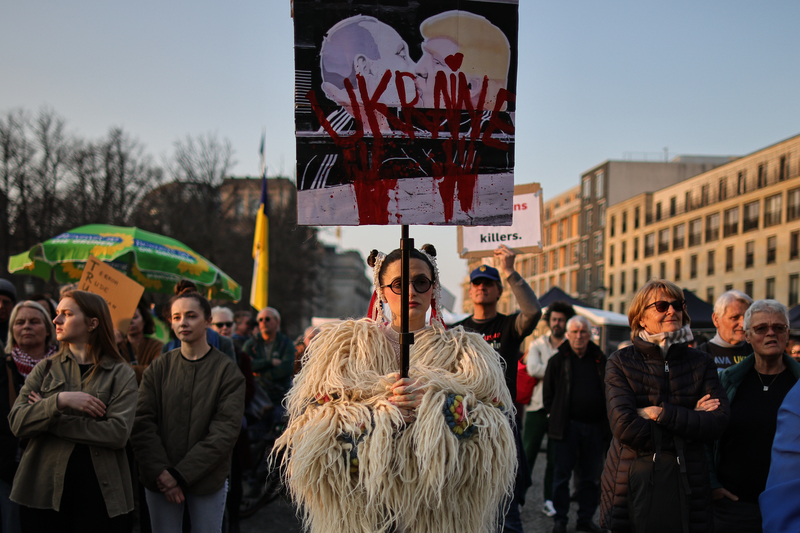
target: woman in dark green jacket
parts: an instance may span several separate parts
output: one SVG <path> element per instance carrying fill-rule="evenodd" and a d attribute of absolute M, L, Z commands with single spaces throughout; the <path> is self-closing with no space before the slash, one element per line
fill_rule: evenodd
<path fill-rule="evenodd" d="M 145 487 L 153 533 L 181 531 L 184 505 L 188 506 L 193 533 L 219 532 L 222 523 L 232 451 L 238 437 L 244 410 L 245 381 L 235 361 L 207 343 L 206 330 L 211 322 L 211 306 L 191 284 L 179 285 L 170 305 L 172 327 L 182 346 L 156 358 L 143 374 L 133 434 L 131 438 L 140 470 L 140 478 Z"/>
<path fill-rule="evenodd" d="M 34 367 L 21 390 L 9 415 L 10 428 L 18 437 L 30 439 L 23 455 L 13 483 L 11 499 L 21 505 L 20 514 L 23 532 L 129 532 L 131 527 L 129 513 L 134 509 L 130 473 L 125 448 L 133 423 L 137 395 L 136 374 L 117 352 L 108 306 L 101 296 L 82 291 L 71 291 L 64 294 L 59 304 L 54 322 L 61 347 L 58 353 Z"/>

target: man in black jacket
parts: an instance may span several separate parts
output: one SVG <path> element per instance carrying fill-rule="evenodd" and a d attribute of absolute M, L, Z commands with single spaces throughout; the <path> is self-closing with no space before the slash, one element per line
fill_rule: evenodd
<path fill-rule="evenodd" d="M 562 343 L 558 351 L 548 362 L 543 385 L 543 405 L 549 416 L 548 437 L 554 441 L 554 470 L 553 503 L 556 511 L 553 533 L 566 532 L 570 502 L 569 481 L 573 470 L 578 467 L 577 493 L 579 505 L 577 531 L 598 532 L 602 530 L 592 521 L 597 508 L 599 491 L 598 480 L 608 433 L 608 426 L 605 407 L 604 378 L 606 359 L 599 347 L 591 341 L 591 325 L 585 317 L 575 316 L 567 322 L 566 342 Z"/>

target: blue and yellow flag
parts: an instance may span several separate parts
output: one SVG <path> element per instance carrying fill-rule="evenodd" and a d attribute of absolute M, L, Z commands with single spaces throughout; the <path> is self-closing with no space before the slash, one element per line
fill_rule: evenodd
<path fill-rule="evenodd" d="M 252 306 L 259 311 L 268 305 L 269 250 L 268 249 L 269 233 L 267 180 L 266 175 L 266 168 L 264 160 L 264 150 L 265 136 L 262 134 L 261 149 L 262 185 L 260 205 L 257 213 L 254 242 L 252 251 L 254 262 L 250 300 Z"/>

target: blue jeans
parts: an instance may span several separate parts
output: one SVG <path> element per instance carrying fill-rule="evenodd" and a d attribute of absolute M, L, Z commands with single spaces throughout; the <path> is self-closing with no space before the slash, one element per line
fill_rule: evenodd
<path fill-rule="evenodd" d="M 200 495 L 184 494 L 186 501 L 182 504 L 169 503 L 162 493 L 145 489 L 147 504 L 149 508 L 152 529 L 153 533 L 181 533 L 185 504 L 188 508 L 193 533 L 219 533 L 221 530 L 228 487 L 227 480 L 222 489 L 212 494 Z"/>
<path fill-rule="evenodd" d="M 554 440 L 554 471 L 553 502 L 556 513 L 554 521 L 567 523 L 570 503 L 569 483 L 574 469 L 578 466 L 577 492 L 579 508 L 578 513 L 578 523 L 591 522 L 598 504 L 599 487 L 598 482 L 598 475 L 602 466 L 603 453 L 605 448 L 601 424 L 585 423 L 570 420 L 563 440 Z"/>

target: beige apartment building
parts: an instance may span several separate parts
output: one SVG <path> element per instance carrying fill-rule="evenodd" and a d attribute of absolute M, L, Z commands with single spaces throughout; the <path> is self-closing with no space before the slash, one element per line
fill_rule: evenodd
<path fill-rule="evenodd" d="M 519 254 L 516 259 L 515 269 L 533 288 L 538 295 L 542 295 L 553 286 L 557 286 L 570 295 L 577 297 L 578 289 L 578 258 L 580 238 L 579 223 L 581 209 L 580 186 L 576 186 L 543 203 L 543 253 L 531 254 Z M 517 311 L 516 301 L 507 285 L 498 304 L 498 312 L 507 314 Z M 463 312 L 472 313 L 473 307 L 468 294 L 469 288 L 469 276 L 463 282 Z M 469 273 L 482 263 L 483 259 L 469 259 Z"/>
<path fill-rule="evenodd" d="M 800 134 L 653 193 L 640 194 L 607 208 L 604 285 L 606 290 L 605 308 L 626 314 L 634 294 L 643 283 L 654 277 L 670 279 L 710 303 L 723 292 L 730 289 L 741 290 L 756 299 L 775 298 L 790 307 L 798 304 L 800 289 L 800 178 Z"/>

